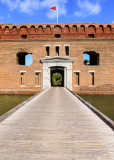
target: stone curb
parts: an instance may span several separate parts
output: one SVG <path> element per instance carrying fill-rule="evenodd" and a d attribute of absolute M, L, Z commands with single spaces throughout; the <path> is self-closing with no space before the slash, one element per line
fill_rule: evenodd
<path fill-rule="evenodd" d="M 47 89 L 45 89 L 40 92 L 34 95 L 28 99 L 24 101 L 15 107 L 10 110 L 4 114 L 0 116 L 0 123 L 3 121 L 15 112 L 26 104 L 40 94 L 44 91 Z"/>
<path fill-rule="evenodd" d="M 70 90 L 67 88 L 72 94 L 76 97 L 84 104 L 92 111 L 101 119 L 114 131 L 114 121 L 113 121 L 101 112 L 89 103 L 82 98 L 78 95 L 74 93 Z"/>

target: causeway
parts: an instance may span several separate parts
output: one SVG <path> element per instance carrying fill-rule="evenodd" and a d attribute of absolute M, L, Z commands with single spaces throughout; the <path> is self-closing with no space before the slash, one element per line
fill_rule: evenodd
<path fill-rule="evenodd" d="M 54 88 L 49 88 L 42 92 L 37 96 L 23 106 L 9 117 L 0 123 L 0 160 L 114 160 L 114 133 L 112 129 L 108 126 L 95 114 L 69 91 L 65 88 L 57 87 L 52 87 Z"/>

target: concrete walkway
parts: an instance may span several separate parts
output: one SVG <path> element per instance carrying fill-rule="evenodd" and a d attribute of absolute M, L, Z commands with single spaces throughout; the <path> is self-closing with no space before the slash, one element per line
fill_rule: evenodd
<path fill-rule="evenodd" d="M 0 124 L 0 160 L 114 160 L 114 132 L 98 117 L 83 104 L 65 88 L 51 88 L 46 90 L 29 102 Z"/>

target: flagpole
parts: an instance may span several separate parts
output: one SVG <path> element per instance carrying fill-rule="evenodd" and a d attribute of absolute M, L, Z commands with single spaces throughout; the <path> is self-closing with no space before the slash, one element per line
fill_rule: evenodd
<path fill-rule="evenodd" d="M 58 4 L 57 6 L 57 25 L 58 23 Z"/>

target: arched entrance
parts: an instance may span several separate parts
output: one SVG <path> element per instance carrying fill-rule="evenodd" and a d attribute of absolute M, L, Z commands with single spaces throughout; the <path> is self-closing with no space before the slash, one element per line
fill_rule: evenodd
<path fill-rule="evenodd" d="M 51 87 L 52 84 L 51 83 L 52 79 L 51 81 L 52 74 L 54 74 L 56 72 L 62 74 L 62 86 L 66 87 L 71 90 L 72 90 L 72 64 L 74 60 L 71 58 L 62 57 L 58 56 L 54 56 L 56 57 L 44 58 L 42 58 L 41 61 L 42 64 L 43 62 L 43 69 L 42 67 L 43 77 L 43 89 L 45 89 L 49 87 Z"/>
<path fill-rule="evenodd" d="M 50 70 L 51 74 L 50 72 L 51 79 L 50 77 L 51 82 L 51 86 L 56 87 L 56 86 L 60 87 L 64 87 L 64 67 L 60 67 L 56 66 L 55 67 L 51 67 Z"/>

